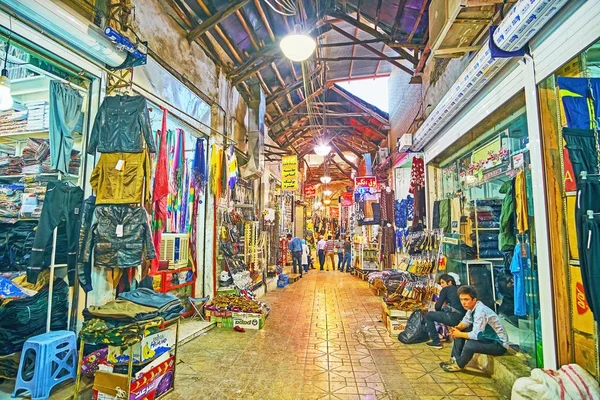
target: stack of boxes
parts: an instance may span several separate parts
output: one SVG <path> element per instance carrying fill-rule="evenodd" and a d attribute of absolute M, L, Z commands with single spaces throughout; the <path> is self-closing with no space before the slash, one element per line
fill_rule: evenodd
<path fill-rule="evenodd" d="M 399 333 L 403 332 L 405 330 L 408 319 L 412 311 L 399 310 L 389 306 L 382 300 L 382 321 L 385 325 L 389 333 L 391 338 L 397 338 Z"/>

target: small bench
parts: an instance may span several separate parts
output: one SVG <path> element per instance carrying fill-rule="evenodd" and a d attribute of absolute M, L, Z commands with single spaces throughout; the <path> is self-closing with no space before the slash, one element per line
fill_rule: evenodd
<path fill-rule="evenodd" d="M 290 274 L 288 275 L 289 279 L 289 282 L 290 284 L 295 282 L 302 277 L 301 276 L 300 274 Z"/>

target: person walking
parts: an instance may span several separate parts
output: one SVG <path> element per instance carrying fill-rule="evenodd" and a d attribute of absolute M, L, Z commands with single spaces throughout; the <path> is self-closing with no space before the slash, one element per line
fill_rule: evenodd
<path fill-rule="evenodd" d="M 457 372 L 463 370 L 476 353 L 501 356 L 506 353 L 509 345 L 508 336 L 497 314 L 478 299 L 476 289 L 472 286 L 462 286 L 457 291 L 461 304 L 466 311 L 465 318 L 454 328 L 450 328 L 450 335 L 454 340 L 451 359 L 447 362 L 440 363 L 440 367 L 447 372 Z"/>
<path fill-rule="evenodd" d="M 350 272 L 351 266 L 352 254 L 352 244 L 349 238 L 350 237 L 345 237 L 345 238 L 343 246 L 343 257 L 341 269 L 343 272 L 345 266 L 345 272 Z"/>
<path fill-rule="evenodd" d="M 317 244 L 318 258 L 319 258 L 320 270 L 324 270 L 325 258 L 325 252 L 326 242 L 323 237 L 321 235 L 320 239 Z"/>
<path fill-rule="evenodd" d="M 451 274 L 442 274 L 439 278 L 440 284 L 442 288 L 439 295 L 438 300 L 435 305 L 435 311 L 427 312 L 425 316 L 427 330 L 430 340 L 427 345 L 433 348 L 442 349 L 442 345 L 435 325 L 436 322 L 444 324 L 450 327 L 454 327 L 460 323 L 466 312 L 463 307 L 457 293 L 458 289 L 456 280 Z"/>
<path fill-rule="evenodd" d="M 337 268 L 339 271 L 343 271 L 342 263 L 343 259 L 343 249 L 344 241 L 341 239 L 340 234 L 336 234 L 336 239 L 334 242 L 334 251 L 337 255 L 338 260 L 337 263 Z"/>
<path fill-rule="evenodd" d="M 335 268 L 335 245 L 331 235 L 329 235 L 326 244 L 325 248 L 326 260 L 325 265 L 327 265 L 327 261 L 329 261 L 329 265 L 331 266 L 331 270 L 332 272 Z"/>
<path fill-rule="evenodd" d="M 306 244 L 306 240 L 302 240 L 302 269 L 303 267 L 305 273 L 308 273 L 309 266 L 310 252 L 309 246 Z"/>
<path fill-rule="evenodd" d="M 287 238 L 289 242 L 288 247 L 292 254 L 293 272 L 295 274 L 299 273 L 302 278 L 302 269 L 302 251 L 303 251 L 301 239 L 297 237 L 293 237 L 292 234 L 287 234 Z"/>

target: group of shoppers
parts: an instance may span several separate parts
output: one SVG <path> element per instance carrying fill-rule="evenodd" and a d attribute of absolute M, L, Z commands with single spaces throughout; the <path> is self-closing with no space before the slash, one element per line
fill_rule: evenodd
<path fill-rule="evenodd" d="M 350 272 L 352 263 L 352 244 L 348 237 L 337 235 L 335 241 L 330 234 L 326 241 L 322 235 L 317 243 L 317 254 L 319 261 L 320 270 L 334 270 L 336 263 L 336 254 L 337 256 L 337 270 Z M 288 233 L 287 237 L 288 241 L 288 247 L 292 256 L 293 273 L 302 275 L 308 272 L 313 263 L 309 246 L 308 246 L 305 241 Z"/>
<path fill-rule="evenodd" d="M 343 272 L 350 272 L 352 261 L 352 244 L 348 236 L 341 237 L 340 237 L 339 233 L 334 241 L 331 235 L 329 235 L 326 241 L 322 235 L 317 243 L 317 252 L 320 266 L 320 270 L 334 270 L 336 263 L 336 253 L 337 255 L 337 270 Z"/>
<path fill-rule="evenodd" d="M 444 274 L 439 277 L 442 288 L 435 306 L 435 311 L 429 312 L 425 315 L 426 325 L 430 341 L 426 344 L 431 347 L 441 349 L 442 347 L 441 341 L 435 325 L 437 323 L 447 325 L 449 329 L 449 335 L 453 340 L 452 358 L 448 361 L 440 363 L 440 367 L 447 372 L 455 372 L 463 370 L 476 353 L 499 356 L 505 354 L 509 346 L 508 336 L 497 314 L 483 303 L 477 299 L 477 292 L 473 286 L 457 286 L 455 278 L 449 274 Z"/>

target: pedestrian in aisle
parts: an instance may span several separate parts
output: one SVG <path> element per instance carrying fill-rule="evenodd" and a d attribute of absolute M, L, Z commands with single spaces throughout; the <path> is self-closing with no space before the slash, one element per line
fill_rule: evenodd
<path fill-rule="evenodd" d="M 320 236 L 320 239 L 317 244 L 318 255 L 320 267 L 320 271 L 324 269 L 325 259 L 325 252 L 326 242 L 323 237 L 324 236 Z"/>
<path fill-rule="evenodd" d="M 293 272 L 295 274 L 299 273 L 302 278 L 302 269 L 302 251 L 303 251 L 301 239 L 297 237 L 293 237 L 292 234 L 287 234 L 287 238 L 289 242 L 288 247 L 292 254 Z"/>
<path fill-rule="evenodd" d="M 343 271 L 342 263 L 343 259 L 343 248 L 344 242 L 341 238 L 339 232 L 336 236 L 336 240 L 334 242 L 334 246 L 335 250 L 334 250 L 337 255 L 338 260 L 337 267 L 338 271 Z"/>
<path fill-rule="evenodd" d="M 328 262 L 329 260 L 329 265 L 331 266 L 331 270 L 332 272 L 335 268 L 335 245 L 331 235 L 329 235 L 326 243 L 325 250 L 326 258 Z M 327 261 L 325 264 L 328 265 Z"/>
<path fill-rule="evenodd" d="M 461 304 L 466 311 L 465 318 L 454 328 L 450 328 L 450 335 L 454 340 L 451 360 L 439 364 L 445 372 L 454 372 L 461 371 L 473 357 L 476 353 L 492 355 L 501 355 L 505 354 L 509 345 L 507 334 L 497 314 L 477 299 L 477 292 L 473 286 L 462 286 L 457 291 Z"/>
<path fill-rule="evenodd" d="M 427 312 L 425 316 L 427 330 L 430 340 L 427 345 L 434 348 L 442 349 L 442 345 L 435 324 L 436 322 L 447 325 L 449 328 L 454 327 L 460 323 L 466 312 L 463 307 L 457 293 L 458 289 L 456 280 L 451 274 L 442 274 L 439 278 L 440 285 L 442 286 L 438 299 L 435 305 L 435 311 Z"/>
<path fill-rule="evenodd" d="M 343 248 L 343 255 L 344 255 L 342 263 L 342 270 L 343 272 L 345 266 L 345 272 L 350 272 L 351 267 L 352 253 L 352 244 L 349 238 L 349 236 L 346 236 L 344 241 Z"/>
<path fill-rule="evenodd" d="M 309 246 L 306 244 L 306 240 L 302 240 L 302 269 L 303 267 L 305 273 L 308 273 L 309 266 L 310 252 Z"/>

